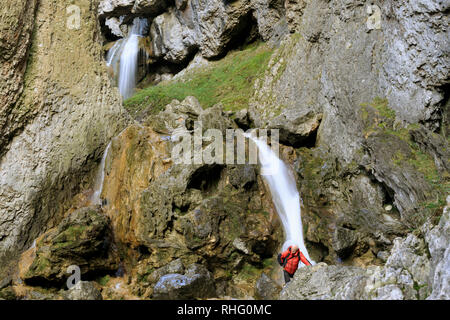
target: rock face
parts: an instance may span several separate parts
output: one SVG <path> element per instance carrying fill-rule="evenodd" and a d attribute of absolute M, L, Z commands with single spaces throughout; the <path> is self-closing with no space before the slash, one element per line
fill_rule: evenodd
<path fill-rule="evenodd" d="M 449 62 L 441 60 L 448 52 L 440 44 L 448 29 L 443 23 L 444 13 L 448 5 L 416 1 L 404 5 L 388 1 L 378 4 L 380 11 L 357 1 L 349 1 L 345 5 L 337 1 L 285 1 L 285 16 L 292 35 L 285 38 L 273 55 L 264 76 L 255 82 L 255 93 L 248 109 L 250 123 L 256 127 L 280 129 L 280 142 L 296 148 L 297 158 L 295 162 L 299 180 L 298 185 L 304 202 L 303 223 L 307 226 L 306 237 L 318 259 L 333 263 L 351 254 L 362 257 L 357 265 L 380 264 L 376 253 L 390 249 L 394 238 L 406 234 L 407 227 L 416 228 L 422 225 L 427 214 L 424 209 L 426 203 L 435 202 L 437 193 L 441 204 L 446 191 L 437 189 L 435 181 L 446 184 L 446 155 L 436 150 L 447 150 L 445 143 L 433 130 L 440 126 L 436 120 L 444 112 L 447 99 L 443 94 L 447 82 L 440 72 L 449 68 Z M 353 234 L 349 241 L 337 241 L 335 232 Z M 416 50 L 414 43 L 419 43 L 419 52 L 413 58 L 409 53 Z M 434 17 L 429 25 L 424 17 L 429 14 Z M 406 28 L 406 33 L 399 32 L 400 24 Z M 387 212 L 384 208 L 389 204 L 393 209 Z M 426 55 L 434 55 L 428 61 L 424 60 Z M 399 60 L 411 62 L 405 64 Z"/>
<path fill-rule="evenodd" d="M 449 211 L 447 206 L 438 225 L 433 227 L 427 224 L 422 229 L 425 238 L 410 234 L 404 239 L 400 238 L 396 239 L 390 255 L 384 267 L 370 267 L 366 269 L 353 267 L 337 266 L 328 266 L 322 263 L 314 266 L 300 269 L 290 283 L 285 286 L 280 294 L 280 299 L 374 299 L 379 300 L 426 299 L 449 299 L 450 293 L 448 270 L 448 242 L 450 238 L 448 230 L 449 224 Z"/>
<path fill-rule="evenodd" d="M 27 61 L 31 44 L 32 32 L 34 27 L 36 10 L 38 1 L 35 0 L 31 1 L 26 1 L 19 4 L 12 1 L 6 1 L 2 6 L 0 13 L 0 49 L 2 53 L 0 60 L 1 65 L 0 72 L 1 81 L 0 90 L 0 158 L 6 151 L 7 145 L 17 132 L 21 130 L 29 119 L 33 117 L 32 113 L 25 108 L 19 108 L 20 104 L 18 101 L 23 89 L 23 85 L 24 77 L 27 66 Z"/>
<path fill-rule="evenodd" d="M 154 19 L 151 29 L 151 37 L 154 48 L 155 55 L 157 58 L 161 57 L 170 62 L 179 63 L 184 62 L 195 50 L 199 49 L 205 58 L 213 58 L 223 53 L 229 43 L 248 27 L 250 15 L 250 0 L 240 0 L 229 3 L 221 1 L 208 1 L 188 0 L 184 6 L 175 7 Z"/>
<path fill-rule="evenodd" d="M 425 122 L 433 131 L 437 125 L 436 119 L 442 112 L 441 108 L 445 103 L 443 93 L 450 63 L 443 58 L 448 54 L 448 49 L 441 46 L 448 33 L 444 13 L 449 4 L 417 1 L 410 2 L 406 5 L 386 0 L 381 7 L 381 29 L 368 28 L 367 6 L 357 1 L 351 1 L 344 5 L 337 1 L 286 1 L 286 12 L 291 30 L 299 33 L 285 42 L 274 57 L 270 69 L 262 82 L 256 84 L 255 104 L 249 109 L 257 125 L 281 126 L 294 135 L 298 133 L 293 129 L 298 118 L 310 110 L 311 116 L 323 114 L 323 127 L 320 133 L 320 139 L 327 142 L 330 147 L 348 145 L 346 150 L 334 150 L 346 159 L 350 159 L 357 148 L 360 129 L 357 121 L 352 121 L 359 106 L 372 100 L 376 97 L 385 97 L 399 119 L 410 123 Z M 337 131 L 346 131 L 345 136 Z M 428 14 L 432 16 L 431 20 L 427 19 Z"/>
<path fill-rule="evenodd" d="M 82 25 L 79 30 L 66 27 L 68 18 L 66 10 L 72 1 L 42 0 L 37 8 L 36 20 L 41 22 L 35 28 L 22 92 L 13 109 L 23 110 L 32 116 L 28 122 L 14 116 L 0 115 L 1 123 L 10 123 L 9 127 L 24 128 L 11 140 L 2 141 L 3 154 L 0 160 L 0 255 L 8 251 L 20 250 L 31 244 L 44 230 L 59 224 L 71 198 L 79 191 L 81 183 L 88 184 L 92 171 L 106 144 L 127 122 L 117 90 L 111 87 L 106 71 L 99 41 L 98 27 L 96 13 L 90 10 L 91 1 L 81 1 L 77 3 L 81 10 Z M 7 12 L 13 16 L 5 21 L 24 20 L 23 33 L 19 40 L 21 53 L 13 56 L 18 60 L 15 64 L 22 66 L 18 61 L 26 58 L 25 51 L 29 41 L 26 34 L 33 26 L 34 1 L 24 2 L 22 11 L 13 1 L 6 1 L 6 9 L 15 7 Z M 17 86 L 20 86 L 21 71 L 17 68 Z M 14 53 L 2 44 L 2 51 Z M 11 98 L 21 90 L 13 89 Z M 8 44 L 13 40 L 8 38 Z"/>

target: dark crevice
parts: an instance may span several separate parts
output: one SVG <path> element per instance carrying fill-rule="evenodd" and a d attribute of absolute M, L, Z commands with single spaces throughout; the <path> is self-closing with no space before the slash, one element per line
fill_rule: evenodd
<path fill-rule="evenodd" d="M 447 85 L 443 86 L 444 97 L 442 105 L 442 114 L 440 126 L 440 131 L 439 133 L 443 135 L 444 138 L 448 138 L 447 137 L 450 132 L 450 126 L 449 122 L 450 118 L 450 84 L 445 84 Z"/>
<path fill-rule="evenodd" d="M 207 192 L 217 188 L 221 175 L 223 168 L 224 167 L 220 165 L 215 164 L 211 165 L 206 165 L 198 169 L 193 173 L 188 182 L 187 188 L 197 189 L 203 192 Z"/>
<path fill-rule="evenodd" d="M 305 147 L 308 148 L 312 148 L 316 147 L 317 143 L 317 137 L 320 126 L 320 124 L 319 126 L 307 136 L 300 135 L 298 134 L 294 134 L 282 128 L 280 130 L 280 142 L 285 145 L 294 147 L 295 148 Z"/>
<path fill-rule="evenodd" d="M 257 22 L 253 15 L 253 11 L 250 11 L 247 15 L 243 16 L 239 23 L 230 33 L 230 41 L 225 45 L 224 50 L 222 50 L 220 54 L 209 59 L 210 60 L 219 60 L 226 56 L 230 51 L 235 50 L 241 50 L 247 45 L 256 41 L 260 38 L 258 31 Z"/>
<path fill-rule="evenodd" d="M 329 250 L 327 246 L 320 242 L 315 242 L 307 240 L 305 240 L 305 244 L 307 248 L 308 252 L 313 260 L 316 262 L 321 262 L 325 260 L 325 259 L 329 254 Z"/>

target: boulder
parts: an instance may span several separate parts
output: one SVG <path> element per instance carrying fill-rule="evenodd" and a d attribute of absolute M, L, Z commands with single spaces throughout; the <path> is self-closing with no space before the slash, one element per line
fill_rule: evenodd
<path fill-rule="evenodd" d="M 314 266 L 301 268 L 297 271 L 294 277 L 281 291 L 280 296 L 280 300 L 350 300 L 359 299 L 362 295 L 361 285 L 365 284 L 367 277 L 363 268 L 351 267 L 329 266 L 323 263 L 320 263 Z"/>
<path fill-rule="evenodd" d="M 32 284 L 52 284 L 56 286 L 64 283 L 68 277 L 68 267 L 74 265 L 78 266 L 81 271 L 81 277 L 91 277 L 96 274 L 104 272 L 108 273 L 115 272 L 119 267 L 118 258 L 112 250 L 112 236 L 110 232 L 109 220 L 95 208 L 82 208 L 68 215 L 55 229 L 51 230 L 38 240 L 35 247 L 24 253 L 20 267 L 21 277 L 26 282 Z"/>
<path fill-rule="evenodd" d="M 93 282 L 83 281 L 78 281 L 76 285 L 69 289 L 68 291 L 63 294 L 65 299 L 68 300 L 103 300 L 101 293 L 96 287 Z"/>
<path fill-rule="evenodd" d="M 187 61 L 198 47 L 196 36 L 193 30 L 186 26 L 173 9 L 169 9 L 169 11 L 155 18 L 152 23 L 150 29 L 150 36 L 152 40 L 152 49 L 153 57 L 159 59 L 163 59 L 168 62 L 180 64 Z"/>
<path fill-rule="evenodd" d="M 203 266 L 197 264 L 193 264 L 188 266 L 184 275 L 180 274 L 167 274 L 160 278 L 154 288 L 153 299 L 166 300 L 199 299 L 211 298 L 216 295 L 213 278 L 210 272 Z"/>

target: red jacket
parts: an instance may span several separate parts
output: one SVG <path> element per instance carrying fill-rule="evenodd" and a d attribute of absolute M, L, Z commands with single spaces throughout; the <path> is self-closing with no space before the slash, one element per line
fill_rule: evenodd
<path fill-rule="evenodd" d="M 302 254 L 300 250 L 298 250 L 295 254 L 291 253 L 291 245 L 286 251 L 282 253 L 281 257 L 282 261 L 286 261 L 284 260 L 287 259 L 287 262 L 284 268 L 290 275 L 294 275 L 298 267 L 299 261 L 302 261 L 305 265 L 309 266 L 310 264 L 303 254 Z"/>

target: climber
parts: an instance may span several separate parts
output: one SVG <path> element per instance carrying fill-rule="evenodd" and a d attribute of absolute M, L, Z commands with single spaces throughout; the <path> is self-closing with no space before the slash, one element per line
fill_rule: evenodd
<path fill-rule="evenodd" d="M 293 277 L 298 267 L 300 261 L 309 267 L 311 264 L 302 253 L 299 249 L 297 245 L 292 245 L 284 252 L 278 255 L 278 262 L 283 268 L 285 283 L 288 283 Z"/>

